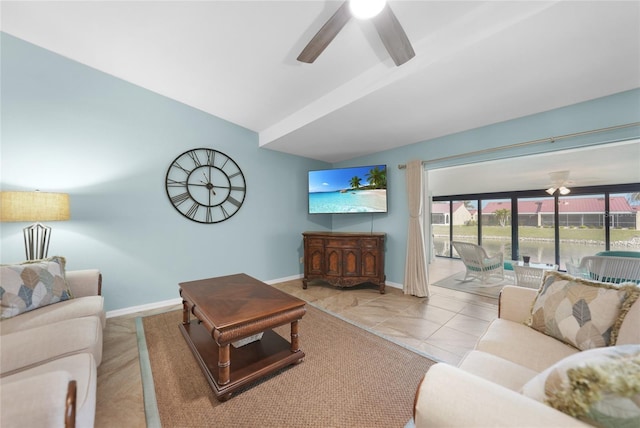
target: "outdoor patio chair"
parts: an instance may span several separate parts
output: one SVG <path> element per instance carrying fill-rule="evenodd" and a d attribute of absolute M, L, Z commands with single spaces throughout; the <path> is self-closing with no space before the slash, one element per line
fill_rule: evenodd
<path fill-rule="evenodd" d="M 547 270 L 539 268 L 528 266 L 524 266 L 514 265 L 513 267 L 515 275 L 516 283 L 515 285 L 530 288 L 534 288 L 538 289 L 541 285 L 543 280 L 544 274 Z"/>
<path fill-rule="evenodd" d="M 640 258 L 607 256 L 586 256 L 582 258 L 579 268 L 579 271 L 584 277 L 602 282 L 616 283 L 629 282 L 634 282 L 640 284 Z"/>
<path fill-rule="evenodd" d="M 504 273 L 503 254 L 500 252 L 490 257 L 482 247 L 472 243 L 457 241 L 452 241 L 452 245 L 464 263 L 466 270 L 464 281 L 470 278 L 478 278 L 483 284 L 487 282 L 491 276 L 496 276 L 504 280 Z"/>

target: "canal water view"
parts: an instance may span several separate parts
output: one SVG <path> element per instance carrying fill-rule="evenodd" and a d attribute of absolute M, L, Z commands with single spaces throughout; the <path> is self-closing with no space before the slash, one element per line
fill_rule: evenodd
<path fill-rule="evenodd" d="M 601 251 L 605 251 L 605 241 L 600 242 L 588 241 L 560 241 L 560 269 L 565 271 L 567 262 L 577 264 L 582 257 L 593 255 Z M 520 261 L 523 255 L 531 256 L 531 262 L 555 264 L 555 246 L 553 241 L 530 240 L 520 239 L 519 244 Z M 502 252 L 505 260 L 510 260 L 512 251 L 510 239 L 483 237 L 482 247 L 490 254 Z M 440 256 L 449 256 L 452 249 L 447 235 L 434 235 L 435 255 Z M 637 237 L 628 241 L 612 243 L 610 250 L 629 251 L 640 251 L 640 230 Z M 453 239 L 457 240 L 476 243 L 478 238 L 474 236 L 455 236 Z M 454 257 L 458 257 L 454 250 Z"/>

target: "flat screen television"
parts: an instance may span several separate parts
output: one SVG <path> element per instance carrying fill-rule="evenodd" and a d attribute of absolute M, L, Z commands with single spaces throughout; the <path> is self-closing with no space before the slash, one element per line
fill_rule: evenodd
<path fill-rule="evenodd" d="M 308 209 L 310 214 L 368 213 L 387 213 L 387 194 L 386 165 L 370 165 L 365 166 L 308 171 Z"/>

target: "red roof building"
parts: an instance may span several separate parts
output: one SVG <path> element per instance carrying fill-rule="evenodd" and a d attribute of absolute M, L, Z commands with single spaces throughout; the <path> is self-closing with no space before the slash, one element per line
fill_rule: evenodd
<path fill-rule="evenodd" d="M 558 206 L 559 216 L 559 222 L 560 226 L 577 227 L 603 227 L 605 220 L 605 202 L 604 197 L 560 197 Z M 518 200 L 518 224 L 522 226 L 552 226 L 554 220 L 555 202 L 554 198 L 544 198 L 542 199 L 524 199 Z M 611 227 L 639 229 L 640 225 L 639 215 L 640 211 L 638 206 L 631 206 L 625 197 L 615 196 L 609 199 L 609 218 Z M 483 224 L 497 224 L 495 217 L 495 211 L 503 209 L 511 210 L 511 201 L 492 201 L 482 208 Z"/>

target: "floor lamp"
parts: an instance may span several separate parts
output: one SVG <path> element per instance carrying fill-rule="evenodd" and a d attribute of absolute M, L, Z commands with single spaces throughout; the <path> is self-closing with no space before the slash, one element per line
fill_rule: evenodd
<path fill-rule="evenodd" d="M 0 222 L 36 222 L 23 229 L 26 255 L 27 260 L 34 260 L 46 258 L 51 234 L 51 228 L 41 223 L 45 221 L 62 221 L 70 219 L 69 195 L 64 193 L 32 192 L 26 192 L 2 191 L 0 195 Z"/>

